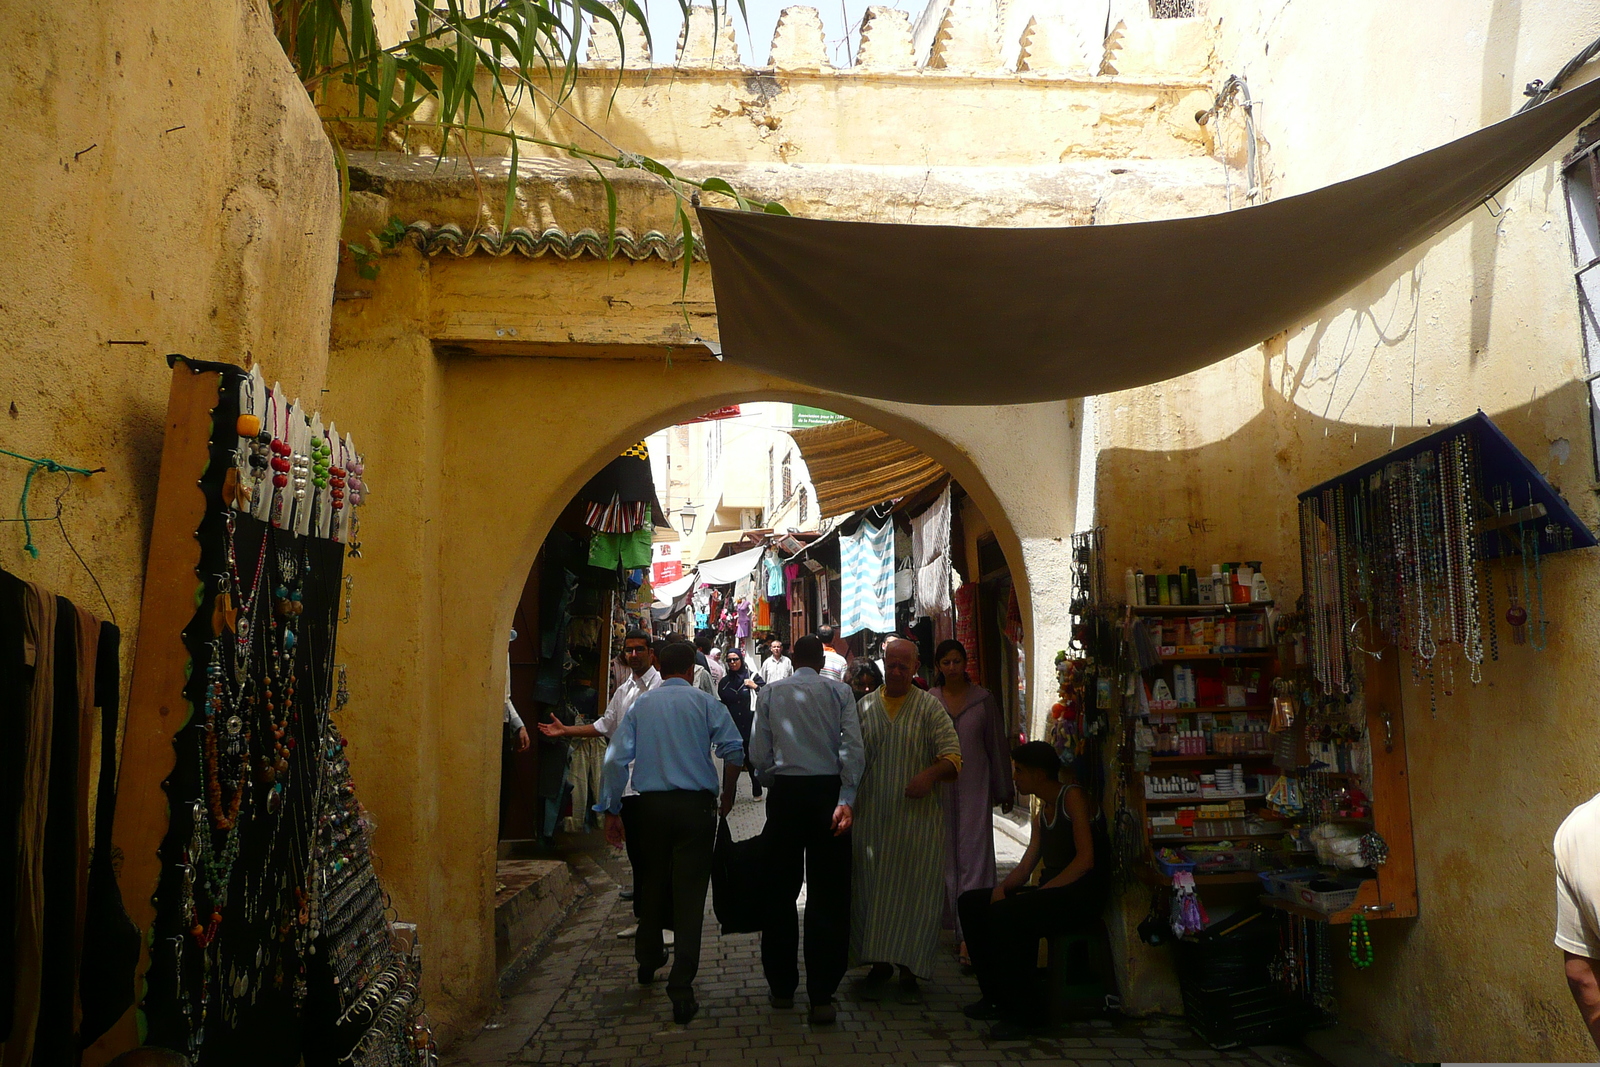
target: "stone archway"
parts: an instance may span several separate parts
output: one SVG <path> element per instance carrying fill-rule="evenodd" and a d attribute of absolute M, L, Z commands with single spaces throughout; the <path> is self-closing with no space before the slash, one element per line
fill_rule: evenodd
<path fill-rule="evenodd" d="M 939 408 L 889 404 L 819 391 L 717 362 L 440 354 L 414 336 L 349 346 L 337 356 L 329 384 L 364 449 L 385 507 L 369 509 L 351 619 L 340 636 L 353 699 L 345 723 L 355 775 L 380 827 L 376 839 L 383 875 L 401 914 L 420 923 L 427 946 L 426 990 L 435 1020 L 447 1033 L 483 1016 L 494 1000 L 493 905 L 497 812 L 499 718 L 504 669 L 503 638 L 528 569 L 559 511 L 590 476 L 629 444 L 660 427 L 729 403 L 770 399 L 818 405 L 850 415 L 912 443 L 950 470 L 990 519 L 1017 581 L 1029 646 L 1029 697 L 1034 722 L 1055 692 L 1050 658 L 1071 636 L 1066 607 L 1077 468 L 1073 405 L 1055 404 L 1002 408 Z"/>

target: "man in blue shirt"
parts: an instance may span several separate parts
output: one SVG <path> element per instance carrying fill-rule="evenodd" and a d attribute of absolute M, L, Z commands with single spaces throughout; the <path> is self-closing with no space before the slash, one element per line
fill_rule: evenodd
<path fill-rule="evenodd" d="M 798 981 L 797 955 L 799 932 L 795 903 L 804 878 L 807 889 L 805 949 L 810 1022 L 821 1025 L 835 1022 L 834 994 L 846 970 L 850 934 L 852 844 L 849 835 L 856 792 L 866 759 L 854 694 L 842 681 L 820 674 L 826 654 L 822 639 L 810 634 L 796 641 L 792 653 L 794 673 L 759 690 L 750 744 L 751 765 L 771 791 L 763 836 L 771 885 L 770 909 L 763 925 L 762 960 L 773 1007 L 791 1008 Z"/>
<path fill-rule="evenodd" d="M 620 803 L 631 772 L 637 813 L 630 826 L 638 923 L 636 950 L 639 984 L 649 984 L 667 959 L 661 930 L 670 923 L 675 930 L 675 957 L 667 985 L 676 1023 L 687 1024 L 699 1009 L 691 987 L 699 964 L 704 909 L 716 832 L 718 779 L 711 751 L 724 761 L 720 812 L 725 815 L 732 808 L 736 781 L 745 759 L 742 740 L 724 704 L 690 684 L 695 664 L 695 647 L 682 641 L 667 644 L 658 654 L 658 668 L 664 680 L 659 688 L 640 695 L 611 738 L 603 766 L 600 798 L 593 810 L 604 814 L 606 838 L 616 848 L 626 843 Z"/>

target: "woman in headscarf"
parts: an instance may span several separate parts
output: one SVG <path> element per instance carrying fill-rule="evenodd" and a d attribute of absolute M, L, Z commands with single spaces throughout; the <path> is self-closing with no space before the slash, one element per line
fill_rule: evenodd
<path fill-rule="evenodd" d="M 742 653 L 737 648 L 727 651 L 725 673 L 718 687 L 718 695 L 728 710 L 748 750 L 753 720 L 753 713 L 756 691 L 766 683 L 759 673 L 753 672 L 747 667 Z M 762 796 L 763 791 L 753 767 L 747 762 L 752 784 L 752 794 L 756 799 Z"/>
<path fill-rule="evenodd" d="M 987 689 L 971 683 L 967 672 L 967 652 L 958 640 L 945 640 L 935 651 L 940 684 L 932 689 L 952 719 L 962 747 L 962 773 L 958 780 L 944 783 L 944 811 L 947 832 L 945 856 L 948 915 L 954 916 L 962 965 L 971 964 L 955 904 L 963 892 L 996 884 L 996 869 L 993 841 L 992 807 L 999 804 L 1008 814 L 1015 798 L 1005 726 L 996 698 Z"/>
<path fill-rule="evenodd" d="M 882 674 L 875 662 L 865 657 L 857 657 L 846 667 L 843 679 L 851 688 L 857 700 L 869 695 L 883 684 Z"/>

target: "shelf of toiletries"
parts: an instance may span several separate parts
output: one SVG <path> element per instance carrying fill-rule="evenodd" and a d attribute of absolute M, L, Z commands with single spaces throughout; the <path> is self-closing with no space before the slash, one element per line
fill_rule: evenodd
<path fill-rule="evenodd" d="M 1210 575 L 1202 575 L 1195 569 L 1181 564 L 1176 573 L 1149 573 L 1129 567 L 1125 571 L 1125 596 L 1127 605 L 1134 608 L 1153 607 L 1271 604 L 1272 598 L 1270 585 L 1262 573 L 1259 561 L 1212 564 Z"/>
<path fill-rule="evenodd" d="M 1138 624 L 1144 626 L 1156 653 L 1164 659 L 1272 656 L 1270 621 L 1265 611 L 1256 612 L 1206 613 L 1165 614 L 1158 616 L 1139 615 Z"/>
<path fill-rule="evenodd" d="M 1242 800 L 1266 798 L 1272 779 L 1268 776 L 1245 774 L 1242 764 L 1236 763 L 1229 767 L 1218 767 L 1210 772 L 1176 772 L 1160 775 L 1147 773 L 1144 777 L 1144 793 L 1147 802 L 1182 802 L 1215 806 L 1217 815 L 1232 810 L 1242 810 Z"/>
<path fill-rule="evenodd" d="M 1217 762 L 1247 760 L 1245 761 L 1271 759 L 1272 753 L 1251 753 L 1253 754 L 1231 755 L 1208 754 L 1196 755 L 1152 755 L 1150 762 L 1168 764 Z"/>
<path fill-rule="evenodd" d="M 1162 605 L 1139 605 L 1131 608 L 1131 612 L 1136 616 L 1156 616 L 1181 615 L 1214 614 L 1226 615 L 1238 613 L 1264 611 L 1275 606 L 1275 601 L 1268 601 L 1234 604 L 1212 605 L 1208 604 L 1190 605 L 1184 604 Z"/>

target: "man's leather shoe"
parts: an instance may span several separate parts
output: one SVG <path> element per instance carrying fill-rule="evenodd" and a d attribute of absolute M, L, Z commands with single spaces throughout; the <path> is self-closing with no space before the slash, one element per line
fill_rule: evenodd
<path fill-rule="evenodd" d="M 773 1008 L 785 1010 L 794 1008 L 794 1000 L 792 996 L 782 997 L 775 995 L 769 995 L 769 1003 Z"/>
<path fill-rule="evenodd" d="M 813 1025 L 830 1025 L 835 1022 L 837 1013 L 835 1005 L 831 1003 L 813 1004 L 810 1008 L 808 1014 L 808 1022 Z"/>
<path fill-rule="evenodd" d="M 700 1006 L 696 1000 L 692 999 L 685 1001 L 674 1001 L 673 1006 L 673 1012 L 674 1022 L 680 1025 L 687 1025 L 697 1014 Z"/>
<path fill-rule="evenodd" d="M 638 968 L 638 985 L 651 985 L 656 979 L 656 971 L 668 961 L 664 958 L 654 965 L 640 964 Z"/>

